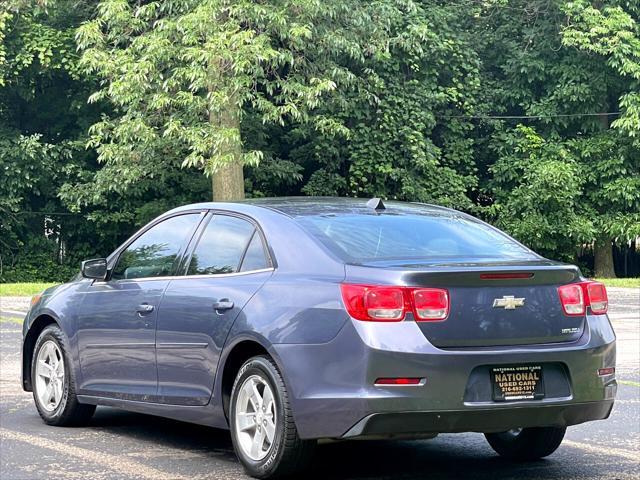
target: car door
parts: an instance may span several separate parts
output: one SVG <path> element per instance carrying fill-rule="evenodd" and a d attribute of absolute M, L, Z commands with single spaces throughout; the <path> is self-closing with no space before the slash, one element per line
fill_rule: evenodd
<path fill-rule="evenodd" d="M 95 281 L 85 289 L 78 311 L 78 348 L 82 379 L 80 390 L 85 394 L 154 402 L 157 391 L 157 375 L 155 343 L 157 310 L 162 294 L 179 265 L 181 257 L 203 214 L 195 212 L 173 216 L 156 223 L 133 239 L 121 252 L 114 261 L 107 281 Z"/>
<path fill-rule="evenodd" d="M 158 312 L 158 323 L 156 340 L 158 371 L 158 392 L 161 402 L 180 405 L 206 405 L 211 398 L 216 370 L 220 354 L 230 328 L 246 303 L 264 283 L 273 272 L 261 232 L 250 219 L 220 214 L 212 214 L 196 236 L 190 257 L 185 263 L 184 276 L 174 278 L 167 287 Z"/>

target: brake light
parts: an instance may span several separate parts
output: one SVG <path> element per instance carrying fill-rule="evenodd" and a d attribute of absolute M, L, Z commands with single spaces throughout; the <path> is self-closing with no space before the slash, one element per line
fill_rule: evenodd
<path fill-rule="evenodd" d="M 533 273 L 523 272 L 516 273 L 490 273 L 480 274 L 480 278 L 483 280 L 494 280 L 515 279 L 528 279 L 533 277 L 534 275 Z"/>
<path fill-rule="evenodd" d="M 447 290 L 432 288 L 424 288 L 347 284 L 341 284 L 341 290 L 344 303 L 349 314 L 355 319 L 367 321 L 402 321 L 408 312 L 412 312 L 416 321 L 439 321 L 447 318 L 449 311 L 449 296 Z"/>
<path fill-rule="evenodd" d="M 559 287 L 558 291 L 565 314 L 572 316 L 579 315 L 584 315 L 588 306 L 594 314 L 603 314 L 607 312 L 608 304 L 608 299 L 605 286 L 599 282 L 580 282 Z"/>
<path fill-rule="evenodd" d="M 401 320 L 405 315 L 404 295 L 402 290 L 397 288 L 372 288 L 365 291 L 363 303 L 368 316 L 377 320 Z"/>
<path fill-rule="evenodd" d="M 603 283 L 596 282 L 590 282 L 586 284 L 588 302 L 590 306 L 592 313 L 597 314 L 603 314 L 607 312 L 608 306 L 608 298 L 606 289 Z"/>

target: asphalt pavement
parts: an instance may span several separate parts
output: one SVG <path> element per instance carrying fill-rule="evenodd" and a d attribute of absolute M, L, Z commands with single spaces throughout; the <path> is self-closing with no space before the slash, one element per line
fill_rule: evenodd
<path fill-rule="evenodd" d="M 58 428 L 46 426 L 39 418 L 30 393 L 22 392 L 19 380 L 21 319 L 28 306 L 28 299 L 0 297 L 0 480 L 35 479 L 202 479 L 221 480 L 246 478 L 233 453 L 228 432 L 99 406 L 90 426 L 81 428 Z M 321 444 L 312 467 L 303 479 L 474 479 L 484 480 L 519 479 L 640 479 L 640 289 L 610 288 L 610 316 L 618 337 L 618 397 L 609 420 L 588 423 L 570 428 L 560 449 L 547 459 L 524 464 L 511 463 L 496 456 L 480 434 L 447 434 L 425 441 L 358 441 Z"/>

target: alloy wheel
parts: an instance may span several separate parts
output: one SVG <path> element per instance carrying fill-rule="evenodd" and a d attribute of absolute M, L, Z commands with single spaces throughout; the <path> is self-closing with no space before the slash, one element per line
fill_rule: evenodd
<path fill-rule="evenodd" d="M 266 380 L 257 375 L 252 375 L 245 380 L 240 388 L 236 402 L 235 415 L 235 426 L 238 443 L 244 454 L 255 461 L 259 461 L 266 457 L 269 452 L 274 441 L 277 423 L 276 408 L 273 392 Z"/>
<path fill-rule="evenodd" d="M 41 347 L 37 356 L 35 388 L 40 404 L 45 411 L 52 412 L 57 408 L 63 398 L 65 370 L 64 359 L 58 344 L 48 339 Z"/>

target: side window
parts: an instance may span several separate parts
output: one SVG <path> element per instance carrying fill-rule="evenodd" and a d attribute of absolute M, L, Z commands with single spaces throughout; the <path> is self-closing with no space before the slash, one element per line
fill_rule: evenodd
<path fill-rule="evenodd" d="M 204 231 L 194 251 L 187 271 L 187 275 L 234 273 L 238 271 L 242 257 L 255 229 L 253 225 L 247 221 L 236 217 L 221 215 L 215 215 L 211 220 Z"/>
<path fill-rule="evenodd" d="M 171 275 L 176 260 L 181 248 L 199 220 L 200 214 L 186 214 L 170 218 L 152 227 L 132 242 L 120 256 L 112 274 L 112 280 L 129 279 L 164 276 Z"/>
<path fill-rule="evenodd" d="M 255 231 L 243 259 L 240 271 L 249 271 L 263 269 L 268 266 L 262 241 L 259 233 Z"/>

